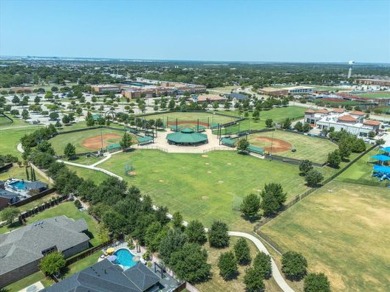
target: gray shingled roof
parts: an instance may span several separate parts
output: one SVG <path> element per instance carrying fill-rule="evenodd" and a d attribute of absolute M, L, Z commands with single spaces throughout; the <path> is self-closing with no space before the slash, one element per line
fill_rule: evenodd
<path fill-rule="evenodd" d="M 0 197 L 6 198 L 9 199 L 18 198 L 18 194 L 16 194 L 7 190 L 1 189 L 0 190 Z"/>
<path fill-rule="evenodd" d="M 229 97 L 238 99 L 239 100 L 243 100 L 249 98 L 248 96 L 243 94 L 237 93 L 232 93 L 228 95 Z"/>
<path fill-rule="evenodd" d="M 106 259 L 98 263 L 77 273 L 70 277 L 43 290 L 46 292 L 81 292 L 85 291 L 94 292 L 143 292 L 159 282 L 159 277 L 155 275 L 152 271 L 140 263 L 124 272 L 119 266 L 113 264 Z"/>
<path fill-rule="evenodd" d="M 89 241 L 89 237 L 81 231 L 87 230 L 87 225 L 84 219 L 75 221 L 65 216 L 60 216 L 49 218 L 12 231 L 12 232 L 0 235 L 0 276 L 6 272 L 11 271 L 43 257 L 42 251 L 56 246 L 58 251 L 63 251 L 84 242 Z"/>

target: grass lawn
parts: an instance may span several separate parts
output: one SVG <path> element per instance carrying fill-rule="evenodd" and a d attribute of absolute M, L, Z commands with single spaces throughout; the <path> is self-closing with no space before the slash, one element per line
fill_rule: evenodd
<path fill-rule="evenodd" d="M 103 181 L 109 177 L 109 176 L 102 172 L 92 170 L 84 168 L 73 166 L 67 165 L 67 168 L 71 170 L 76 172 L 76 173 L 79 177 L 88 178 L 90 179 L 97 184 L 99 184 Z M 122 176 L 124 175 L 124 169 L 122 173 L 119 174 Z M 101 165 L 98 165 L 98 167 L 101 167 Z"/>
<path fill-rule="evenodd" d="M 41 281 L 44 287 L 46 287 L 50 286 L 54 284 L 54 281 L 46 277 L 43 273 L 39 271 L 24 278 L 3 288 L 4 291 L 9 292 L 16 292 L 29 286 L 39 281 Z"/>
<path fill-rule="evenodd" d="M 20 151 L 19 153 L 16 148 L 19 143 L 21 138 L 25 135 L 30 133 L 36 130 L 39 126 L 32 125 L 28 126 L 23 126 L 23 128 L 19 128 L 14 124 L 12 124 L 12 125 L 0 127 L 0 153 L 5 154 L 10 154 L 16 156 L 21 157 Z M 2 129 L 2 128 L 6 128 L 7 129 Z"/>
<path fill-rule="evenodd" d="M 375 92 L 369 93 L 357 94 L 357 96 L 364 98 L 378 99 L 383 98 L 390 98 L 390 92 L 388 91 L 383 91 L 381 92 Z"/>
<path fill-rule="evenodd" d="M 324 163 L 327 159 L 328 153 L 333 151 L 339 147 L 328 140 L 308 136 L 295 133 L 288 132 L 282 131 L 275 131 L 273 132 L 258 133 L 250 135 L 248 139 L 251 144 L 262 147 L 271 147 L 270 142 L 259 141 L 258 137 L 265 137 L 283 140 L 291 144 L 291 148 L 295 148 L 297 151 L 293 153 L 290 149 L 286 151 L 282 152 L 274 153 L 277 155 L 298 159 L 308 159 L 314 162 L 320 163 Z"/>
<path fill-rule="evenodd" d="M 218 260 L 219 256 L 223 253 L 229 251 L 234 251 L 234 244 L 238 241 L 239 237 L 231 237 L 230 241 L 230 245 L 228 248 L 220 249 L 210 248 L 208 244 L 205 244 L 204 246 L 208 253 L 208 263 L 212 265 L 212 270 L 211 268 L 212 276 L 209 281 L 199 284 L 194 286 L 201 291 L 233 291 L 231 292 L 240 291 L 245 291 L 245 285 L 243 281 L 245 274 L 245 270 L 251 265 L 245 266 L 239 266 L 239 274 L 237 278 L 233 280 L 226 281 L 219 275 Z M 281 291 L 279 287 L 272 278 L 264 281 L 265 285 L 266 291 Z M 254 259 L 259 250 L 256 247 L 250 240 L 246 240 L 249 246 L 252 259 Z"/>
<path fill-rule="evenodd" d="M 96 157 L 92 156 L 88 157 L 85 155 L 86 156 L 81 156 L 76 159 L 77 160 L 72 160 L 72 162 L 81 164 L 86 165 L 91 165 L 103 159 L 105 157 Z"/>
<path fill-rule="evenodd" d="M 100 244 L 101 242 L 97 236 L 98 232 L 98 223 L 85 211 L 79 211 L 75 206 L 73 202 L 64 202 L 54 207 L 50 208 L 31 217 L 29 217 L 26 224 L 30 224 L 44 219 L 57 216 L 64 215 L 70 218 L 77 220 L 82 218 L 86 220 L 88 226 L 88 230 L 93 236 L 89 242 L 94 246 Z M 0 228 L 0 234 L 11 230 L 6 227 Z"/>
<path fill-rule="evenodd" d="M 304 116 L 305 108 L 301 107 L 293 106 L 288 107 L 274 108 L 270 110 L 266 111 L 260 111 L 260 120 L 255 122 L 252 118 L 252 113 L 249 113 L 249 117 L 245 120 L 240 122 L 236 125 L 229 127 L 222 131 L 222 134 L 234 133 L 239 131 L 252 130 L 262 129 L 266 128 L 265 120 L 272 119 L 274 123 L 279 123 L 286 119 L 286 118 L 295 119 L 303 118 Z M 239 111 L 226 111 L 225 114 L 230 114 L 234 115 L 239 116 Z"/>
<path fill-rule="evenodd" d="M 1 172 L 0 175 L 0 180 L 6 180 L 10 178 L 14 178 L 23 179 L 27 180 L 26 172 L 26 168 L 23 166 L 24 167 L 20 167 L 15 163 L 14 162 L 14 166 L 7 171 L 5 172 Z M 45 183 L 49 184 L 49 182 L 37 172 L 35 172 L 37 180 L 41 181 Z M 31 173 L 31 168 L 28 168 L 28 171 L 30 175 Z"/>
<path fill-rule="evenodd" d="M 90 151 L 94 151 L 97 149 L 90 148 L 83 145 L 84 140 L 93 137 L 97 137 L 98 141 L 99 147 L 101 146 L 100 139 L 100 135 L 110 134 L 114 134 L 119 137 L 113 138 L 106 138 L 105 139 L 103 135 L 103 141 L 104 145 L 115 143 L 119 143 L 123 136 L 123 132 L 114 130 L 106 129 L 95 129 L 73 133 L 57 135 L 49 141 L 52 145 L 56 153 L 62 155 L 65 147 L 68 143 L 72 143 L 76 148 L 76 153 L 86 152 Z"/>
<path fill-rule="evenodd" d="M 151 119 L 155 119 L 159 118 L 163 120 L 164 124 L 167 124 L 167 118 L 169 123 L 174 123 L 178 118 L 178 122 L 183 121 L 197 121 L 198 118 L 200 122 L 212 124 L 225 123 L 234 121 L 237 118 L 233 117 L 228 117 L 208 112 L 169 112 L 171 113 L 166 113 L 153 115 L 149 115 L 144 117 L 146 120 Z"/>
<path fill-rule="evenodd" d="M 390 256 L 388 249 L 390 245 L 390 215 L 390 201 L 388 189 L 340 182 L 334 181 L 323 187 L 261 228 L 270 237 L 285 250 L 292 250 L 300 252 L 307 258 L 310 271 L 323 272 L 329 277 L 333 291 L 386 291 L 390 285 L 390 279 L 388 271 Z"/>
<path fill-rule="evenodd" d="M 66 274 L 64 278 L 66 278 L 88 267 L 93 265 L 93 264 L 97 263 L 98 259 L 102 254 L 102 252 L 101 251 L 97 251 L 91 255 L 86 257 L 85 258 L 74 263 L 68 266 L 67 269 Z"/>
<path fill-rule="evenodd" d="M 5 126 L 10 125 L 12 124 L 10 120 L 7 118 L 3 116 L 0 116 L 0 126 Z"/>
<path fill-rule="evenodd" d="M 265 183 L 280 182 L 288 194 L 288 200 L 307 189 L 302 178 L 298 174 L 298 166 L 288 164 L 281 162 L 264 160 L 248 156 L 239 155 L 235 152 L 225 151 L 219 151 L 211 152 L 206 155 L 192 154 L 169 154 L 152 150 L 138 150 L 133 152 L 117 154 L 99 166 L 124 177 L 128 184 L 138 186 L 144 194 L 150 195 L 156 204 L 168 206 L 171 212 L 180 211 L 186 220 L 201 219 L 206 226 L 210 226 L 213 221 L 217 219 L 224 221 L 230 225 L 231 230 L 241 230 L 245 227 L 251 229 L 251 225 L 245 221 L 241 219 L 238 209 L 243 197 L 252 192 L 259 193 L 263 188 Z M 132 177 L 124 176 L 125 166 L 131 163 L 135 168 L 136 175 Z M 91 173 L 86 173 L 90 177 Z"/>
<path fill-rule="evenodd" d="M 348 169 L 339 176 L 337 178 L 338 181 L 353 183 L 382 186 L 386 186 L 386 184 L 390 184 L 390 181 L 386 180 L 381 182 L 377 177 L 373 177 L 372 174 L 373 164 L 369 162 L 374 161 L 370 157 L 377 154 L 382 153 L 375 148 L 369 152 L 356 162 Z"/>

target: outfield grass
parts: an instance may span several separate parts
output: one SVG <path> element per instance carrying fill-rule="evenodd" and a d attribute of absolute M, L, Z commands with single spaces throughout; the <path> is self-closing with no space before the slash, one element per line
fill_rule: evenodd
<path fill-rule="evenodd" d="M 85 139 L 95 137 L 100 137 L 101 134 L 115 134 L 120 136 L 117 138 L 103 139 L 103 141 L 109 143 L 107 144 L 114 143 L 118 143 L 122 138 L 124 132 L 108 129 L 93 129 L 79 132 L 70 133 L 58 135 L 51 139 L 50 138 L 50 143 L 51 143 L 56 153 L 62 155 L 67 144 L 69 143 L 73 144 L 76 148 L 76 153 L 80 153 L 84 152 L 95 151 L 90 148 L 86 147 L 82 145 Z"/>
<path fill-rule="evenodd" d="M 272 132 L 268 132 L 260 133 L 253 134 L 248 137 L 249 142 L 254 145 L 262 147 L 269 147 L 272 145 L 270 143 L 258 140 L 257 138 L 261 137 L 265 137 L 283 140 L 290 143 L 292 147 L 296 149 L 296 152 L 292 152 L 290 149 L 286 151 L 282 152 L 274 153 L 277 155 L 303 160 L 303 159 L 307 159 L 318 163 L 322 163 L 326 162 L 328 154 L 338 148 L 338 146 L 328 140 L 294 133 L 283 131 L 276 131 Z"/>
<path fill-rule="evenodd" d="M 244 266 L 239 266 L 239 274 L 237 278 L 229 281 L 225 281 L 219 274 L 218 261 L 219 256 L 223 253 L 229 251 L 234 251 L 234 244 L 238 241 L 239 237 L 230 237 L 230 245 L 228 248 L 220 249 L 210 248 L 208 244 L 205 244 L 204 247 L 208 253 L 208 263 L 212 265 L 211 271 L 212 275 L 211 279 L 206 282 L 194 285 L 198 290 L 207 292 L 210 291 L 229 291 L 233 292 L 240 291 L 245 291 L 245 285 L 243 281 L 245 274 L 245 270 L 250 267 L 250 265 Z M 276 283 L 273 278 L 264 281 L 265 285 L 265 290 L 274 292 L 281 291 L 279 287 Z M 246 240 L 250 248 L 251 259 L 254 259 L 258 252 L 258 250 L 254 244 L 250 240 Z"/>
<path fill-rule="evenodd" d="M 294 119 L 299 119 L 304 117 L 304 113 L 306 109 L 302 107 L 292 106 L 287 107 L 275 108 L 267 111 L 260 111 L 260 121 L 254 121 L 252 117 L 252 113 L 249 113 L 249 117 L 247 119 L 240 122 L 236 125 L 226 128 L 227 131 L 223 130 L 222 134 L 227 134 L 230 132 L 234 132 L 250 130 L 255 130 L 267 128 L 265 122 L 268 119 L 272 119 L 274 123 L 279 123 L 287 118 Z M 239 116 L 239 111 L 226 111 L 225 114 L 230 114 L 234 115 Z"/>
<path fill-rule="evenodd" d="M 281 162 L 264 160 L 227 151 L 219 151 L 211 152 L 206 155 L 192 154 L 169 154 L 152 150 L 138 150 L 130 153 L 119 153 L 99 166 L 124 177 L 129 184 L 138 186 L 144 194 L 150 195 L 156 204 L 168 206 L 171 212 L 180 211 L 184 216 L 186 220 L 201 219 L 206 226 L 210 226 L 213 220 L 222 220 L 231 225 L 231 229 L 242 230 L 246 223 L 241 218 L 238 209 L 243 197 L 252 192 L 259 193 L 263 188 L 265 183 L 280 182 L 288 194 L 288 200 L 298 194 L 307 190 L 303 178 L 298 175 L 299 171 L 297 166 L 292 165 Z M 124 176 L 125 168 L 128 164 L 134 165 L 136 174 L 134 177 Z"/>
<path fill-rule="evenodd" d="M 372 177 L 373 161 L 370 156 L 382 153 L 375 148 L 366 154 L 356 162 L 349 168 L 339 176 L 336 178 L 338 181 L 345 182 L 363 184 L 370 185 L 385 186 L 390 183 L 387 179 L 381 182 L 377 177 Z"/>
<path fill-rule="evenodd" d="M 307 258 L 310 272 L 323 272 L 329 277 L 333 291 L 386 291 L 390 285 L 390 279 L 388 271 L 390 259 L 388 248 L 390 244 L 389 230 L 390 222 L 390 199 L 388 189 L 340 182 L 331 182 L 265 225 L 261 229 L 285 250 L 292 250 L 300 252 Z"/>
<path fill-rule="evenodd" d="M 98 223 L 85 211 L 81 211 L 76 208 L 73 202 L 65 202 L 53 207 L 48 209 L 33 216 L 28 218 L 26 224 L 31 224 L 38 221 L 48 218 L 64 215 L 75 220 L 81 219 L 85 219 L 88 226 L 88 230 L 93 236 L 89 242 L 94 246 L 100 244 L 101 242 L 97 235 L 98 233 Z M 9 231 L 14 228 L 0 227 L 0 233 L 4 233 Z"/>
<path fill-rule="evenodd" d="M 377 99 L 386 98 L 390 98 L 390 92 L 387 92 L 383 91 L 381 92 L 375 92 L 369 93 L 357 94 L 357 96 L 364 98 Z"/>
<path fill-rule="evenodd" d="M 183 121 L 197 121 L 199 118 L 199 122 L 207 123 L 212 124 L 225 123 L 234 121 L 237 118 L 233 117 L 228 117 L 208 112 L 171 112 L 167 113 L 144 116 L 145 120 L 153 119 L 157 119 L 159 118 L 163 120 L 164 124 L 167 124 L 167 118 L 169 123 L 174 123 L 178 118 L 178 122 Z"/>

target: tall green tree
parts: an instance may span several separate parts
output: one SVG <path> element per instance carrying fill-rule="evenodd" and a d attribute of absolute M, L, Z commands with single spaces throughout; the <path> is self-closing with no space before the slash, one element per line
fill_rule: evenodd
<path fill-rule="evenodd" d="M 51 275 L 49 276 L 55 275 L 61 272 L 61 270 L 65 267 L 66 263 L 66 262 L 62 253 L 58 252 L 52 252 L 43 257 L 39 265 L 40 270 L 46 275 Z"/>
<path fill-rule="evenodd" d="M 249 143 L 247 139 L 243 138 L 239 140 L 237 144 L 237 149 L 239 153 L 248 153 L 248 149 L 250 144 Z"/>
<path fill-rule="evenodd" d="M 228 233 L 228 227 L 226 223 L 219 221 L 214 221 L 208 233 L 209 239 L 209 243 L 211 247 L 220 248 L 228 247 L 229 245 L 229 241 L 230 239 Z"/>
<path fill-rule="evenodd" d="M 330 283 L 328 279 L 325 274 L 321 273 L 315 274 L 317 273 L 310 273 L 305 277 L 304 282 L 304 292 L 330 292 L 331 290 Z"/>
<path fill-rule="evenodd" d="M 266 126 L 267 128 L 271 128 L 273 125 L 273 120 L 271 119 L 266 119 Z"/>
<path fill-rule="evenodd" d="M 295 280 L 299 281 L 300 280 L 306 275 L 307 271 L 307 261 L 303 255 L 299 253 L 291 251 L 284 253 L 282 257 L 282 271 L 285 275 L 287 279 L 291 280 Z"/>
<path fill-rule="evenodd" d="M 309 160 L 302 160 L 299 166 L 299 171 L 300 169 L 301 174 L 306 175 L 309 171 L 313 169 L 313 166 L 311 161 Z"/>
<path fill-rule="evenodd" d="M 170 258 L 169 265 L 173 270 L 179 279 L 193 283 L 197 283 L 205 281 L 210 277 L 210 273 L 211 267 L 207 262 L 207 254 L 206 250 L 202 249 L 198 244 L 194 243 L 185 243 L 183 247 L 173 252 Z"/>
<path fill-rule="evenodd" d="M 240 208 L 241 211 L 244 216 L 245 217 L 251 220 L 256 218 L 258 217 L 258 213 L 260 209 L 260 198 L 258 195 L 254 194 L 249 194 L 244 198 Z"/>
<path fill-rule="evenodd" d="M 6 224 L 10 224 L 19 216 L 20 212 L 17 208 L 13 207 L 7 207 L 9 208 L 4 208 L 1 212 L 1 219 L 2 221 L 6 221 Z"/>
<path fill-rule="evenodd" d="M 181 229 L 183 226 L 183 217 L 180 212 L 175 212 L 172 217 L 172 223 L 175 228 L 177 228 Z"/>
<path fill-rule="evenodd" d="M 189 222 L 188 226 L 186 227 L 185 234 L 187 235 L 188 239 L 189 242 L 196 243 L 203 245 L 207 240 L 205 229 L 203 225 L 200 221 L 196 220 L 194 220 Z"/>
<path fill-rule="evenodd" d="M 187 241 L 187 236 L 178 229 L 173 229 L 175 230 L 169 230 L 169 231 L 166 237 L 162 239 L 159 247 L 159 251 L 160 257 L 161 257 L 165 264 L 169 265 L 171 256 L 172 253 L 181 249 Z"/>
<path fill-rule="evenodd" d="M 86 123 L 88 127 L 94 126 L 95 122 L 95 121 L 91 113 L 89 112 L 88 111 L 86 119 Z"/>
<path fill-rule="evenodd" d="M 261 193 L 262 200 L 261 203 L 261 208 L 263 209 L 265 217 L 266 216 L 272 216 L 278 212 L 283 206 L 284 202 L 285 202 L 287 197 L 287 193 L 284 192 L 282 187 L 281 184 L 274 183 L 270 183 L 265 185 L 264 189 Z"/>
<path fill-rule="evenodd" d="M 341 156 L 339 150 L 336 150 L 328 154 L 328 156 L 327 161 L 328 165 L 334 168 L 338 168 L 341 162 Z"/>
<path fill-rule="evenodd" d="M 244 277 L 244 281 L 245 287 L 247 292 L 260 292 L 264 291 L 265 287 L 263 280 L 263 279 L 255 268 L 251 267 L 252 268 L 247 269 Z"/>
<path fill-rule="evenodd" d="M 259 252 L 256 256 L 253 262 L 253 266 L 256 271 L 258 272 L 261 277 L 265 279 L 269 279 L 272 275 L 271 257 L 268 255 L 262 252 Z"/>
<path fill-rule="evenodd" d="M 233 252 L 229 251 L 231 252 L 227 252 L 223 253 L 219 256 L 218 265 L 220 272 L 220 274 L 224 280 L 230 280 L 237 277 L 238 273 L 238 268 L 237 261 L 235 257 Z"/>
<path fill-rule="evenodd" d="M 323 175 L 318 171 L 314 169 L 312 169 L 306 174 L 305 179 L 306 182 L 309 187 L 317 187 L 320 182 L 324 179 Z"/>
<path fill-rule="evenodd" d="M 69 159 L 73 159 L 75 157 L 76 153 L 76 149 L 74 145 L 70 143 L 68 143 L 65 148 L 64 151 L 64 155 Z"/>
<path fill-rule="evenodd" d="M 120 144 L 122 148 L 122 149 L 126 149 L 130 147 L 132 144 L 132 138 L 130 134 L 126 132 L 125 132 L 121 141 L 120 140 Z"/>
<path fill-rule="evenodd" d="M 241 265 L 248 265 L 251 261 L 250 251 L 249 246 L 247 242 L 244 238 L 240 238 L 236 243 L 234 246 L 234 251 L 237 262 Z"/>

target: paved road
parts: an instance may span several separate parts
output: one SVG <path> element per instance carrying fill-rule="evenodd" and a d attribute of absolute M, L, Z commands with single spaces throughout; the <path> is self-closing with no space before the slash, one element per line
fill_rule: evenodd
<path fill-rule="evenodd" d="M 281 289 L 285 292 L 294 292 L 294 291 L 287 283 L 283 277 L 277 266 L 275 262 L 271 257 L 272 273 L 272 275 L 275 280 Z M 230 236 L 234 236 L 246 238 L 252 241 L 260 251 L 265 253 L 266 254 L 271 256 L 265 246 L 263 244 L 259 239 L 252 235 L 244 232 L 229 231 L 228 233 Z"/>

